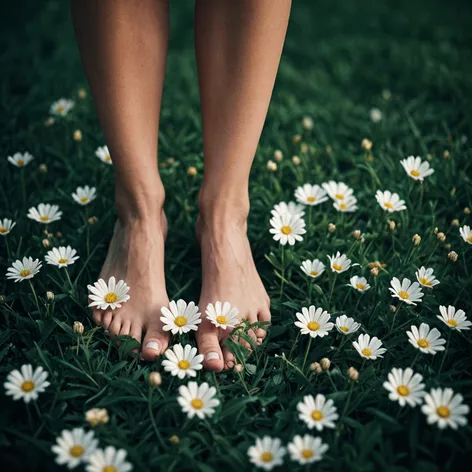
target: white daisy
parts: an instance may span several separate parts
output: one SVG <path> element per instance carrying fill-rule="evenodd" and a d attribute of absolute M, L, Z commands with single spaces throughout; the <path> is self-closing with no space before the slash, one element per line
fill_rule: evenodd
<path fill-rule="evenodd" d="M 96 439 L 93 430 L 86 433 L 83 428 L 75 428 L 72 430 L 63 430 L 60 435 L 56 440 L 56 444 L 51 447 L 51 450 L 57 455 L 56 459 L 56 463 L 60 465 L 66 464 L 68 469 L 72 469 L 76 467 L 81 463 L 87 463 L 91 455 L 96 451 L 98 444 L 98 439 Z"/>
<path fill-rule="evenodd" d="M 404 200 L 401 200 L 397 193 L 393 193 L 387 190 L 383 192 L 377 189 L 376 195 L 376 199 L 383 210 L 387 211 L 390 213 L 405 210 L 406 206 Z"/>
<path fill-rule="evenodd" d="M 50 250 L 45 257 L 46 262 L 51 265 L 54 265 L 60 268 L 65 267 L 74 263 L 80 256 L 76 256 L 77 252 L 76 250 L 71 248 L 71 246 L 66 247 L 62 246 L 61 247 Z"/>
<path fill-rule="evenodd" d="M 424 295 L 419 284 L 416 282 L 412 283 L 409 279 L 405 278 L 400 282 L 399 278 L 394 277 L 391 281 L 389 290 L 392 294 L 392 297 L 395 297 L 408 304 L 416 306 L 417 302 L 421 302 L 421 300 Z"/>
<path fill-rule="evenodd" d="M 467 318 L 464 311 L 461 309 L 457 310 L 454 306 L 449 305 L 447 308 L 444 306 L 440 306 L 439 309 L 441 314 L 437 316 L 440 320 L 446 324 L 449 328 L 459 331 L 464 330 L 469 330 L 472 323 Z"/>
<path fill-rule="evenodd" d="M 362 357 L 367 359 L 374 360 L 378 358 L 376 357 L 382 358 L 384 353 L 387 351 L 386 349 L 381 347 L 383 343 L 376 337 L 371 337 L 367 334 L 360 334 L 357 340 L 352 343 L 354 347 Z"/>
<path fill-rule="evenodd" d="M 59 206 L 55 205 L 40 203 L 37 208 L 31 207 L 28 211 L 27 217 L 36 221 L 43 224 L 48 224 L 52 222 L 60 220 L 62 215 L 62 211 L 59 211 Z"/>
<path fill-rule="evenodd" d="M 352 196 L 345 199 L 346 200 L 335 201 L 333 204 L 334 208 L 339 212 L 353 212 L 357 210 L 358 208 L 357 203 L 357 199 Z"/>
<path fill-rule="evenodd" d="M 381 121 L 383 117 L 383 115 L 380 109 L 376 108 L 372 108 L 369 113 L 370 118 L 372 122 L 376 123 Z"/>
<path fill-rule="evenodd" d="M 299 187 L 295 191 L 295 197 L 297 201 L 305 205 L 314 206 L 328 200 L 326 192 L 318 185 L 305 184 Z"/>
<path fill-rule="evenodd" d="M 51 104 L 49 112 L 52 115 L 65 117 L 75 105 L 74 101 L 73 101 L 69 99 L 62 98 Z"/>
<path fill-rule="evenodd" d="M 256 466 L 265 470 L 270 471 L 275 467 L 283 464 L 283 459 L 286 453 L 286 451 L 279 438 L 274 438 L 267 436 L 260 438 L 256 438 L 256 442 L 254 446 L 249 447 L 247 452 L 250 462 Z"/>
<path fill-rule="evenodd" d="M 397 368 L 392 368 L 391 372 L 388 375 L 388 381 L 383 382 L 383 386 L 389 393 L 389 400 L 396 401 L 400 404 L 401 408 L 407 404 L 412 407 L 421 404 L 424 394 L 424 384 L 422 383 L 423 377 L 421 374 L 412 372 L 414 371 L 410 368 L 403 369 Z"/>
<path fill-rule="evenodd" d="M 460 426 L 464 426 L 468 423 L 467 416 L 470 410 L 469 406 L 463 403 L 463 398 L 461 394 L 454 394 L 454 391 L 450 388 L 441 389 L 441 388 L 431 389 L 430 393 L 426 393 L 424 398 L 425 402 L 422 407 L 422 411 L 427 417 L 428 424 L 432 424 L 437 423 L 438 427 L 442 429 L 449 427 L 456 429 Z"/>
<path fill-rule="evenodd" d="M 460 234 L 464 241 L 469 244 L 472 244 L 472 231 L 470 226 L 466 225 L 459 229 Z"/>
<path fill-rule="evenodd" d="M 305 226 L 305 221 L 300 216 L 287 213 L 284 214 L 276 216 L 274 216 L 270 221 L 271 226 L 270 233 L 272 233 L 274 241 L 280 241 L 280 244 L 285 245 L 288 243 L 293 246 L 296 241 L 302 241 L 303 239 L 302 235 L 306 233 Z"/>
<path fill-rule="evenodd" d="M 271 212 L 272 216 L 279 216 L 286 213 L 297 215 L 302 218 L 305 214 L 304 205 L 295 203 L 291 201 L 287 203 L 285 202 L 281 202 L 275 205 Z"/>
<path fill-rule="evenodd" d="M 238 318 L 239 312 L 236 307 L 231 307 L 231 304 L 228 302 L 224 302 L 224 303 L 217 300 L 215 304 L 209 303 L 205 311 L 208 320 L 217 327 L 224 329 L 229 328 L 234 328 L 239 322 Z"/>
<path fill-rule="evenodd" d="M 14 154 L 12 155 L 14 156 L 8 156 L 8 161 L 13 165 L 17 167 L 23 167 L 30 163 L 34 158 L 33 155 L 27 152 L 23 153 L 18 152 Z"/>
<path fill-rule="evenodd" d="M 302 465 L 320 461 L 323 457 L 329 447 L 327 444 L 323 443 L 320 437 L 314 437 L 308 434 L 302 436 L 298 435 L 294 436 L 292 442 L 288 443 L 287 447 L 291 457 L 291 460 L 295 461 Z"/>
<path fill-rule="evenodd" d="M 408 176 L 415 180 L 423 181 L 425 177 L 426 177 L 434 173 L 434 169 L 431 168 L 428 161 L 422 161 L 420 157 L 409 156 L 405 159 L 400 161 L 400 162 Z"/>
<path fill-rule="evenodd" d="M 349 285 L 355 289 L 360 292 L 364 292 L 370 289 L 371 287 L 367 282 L 366 278 L 357 276 L 353 276 L 350 280 L 350 284 Z"/>
<path fill-rule="evenodd" d="M 306 423 L 309 429 L 315 428 L 320 432 L 324 427 L 329 428 L 335 428 L 335 422 L 338 418 L 337 409 L 334 405 L 334 402 L 330 399 L 326 400 L 325 396 L 321 394 L 317 394 L 315 399 L 312 395 L 304 396 L 302 401 L 297 404 L 297 409 L 299 412 L 299 418 Z"/>
<path fill-rule="evenodd" d="M 210 387 L 208 383 L 204 382 L 199 386 L 197 382 L 191 381 L 185 386 L 183 385 L 179 387 L 179 393 L 180 395 L 177 400 L 181 407 L 183 412 L 187 414 L 189 418 L 193 418 L 195 415 L 202 419 L 206 417 L 211 417 L 214 413 L 216 408 L 221 402 L 215 397 L 216 391 L 216 387 Z"/>
<path fill-rule="evenodd" d="M 325 265 L 318 259 L 316 259 L 312 261 L 310 260 L 306 260 L 302 262 L 301 268 L 304 273 L 308 276 L 312 278 L 316 278 L 320 276 L 325 270 Z"/>
<path fill-rule="evenodd" d="M 101 161 L 107 164 L 112 165 L 112 161 L 109 150 L 107 145 L 103 146 L 96 149 L 95 154 Z"/>
<path fill-rule="evenodd" d="M 300 328 L 302 335 L 308 334 L 313 338 L 326 336 L 330 330 L 334 327 L 333 323 L 329 322 L 330 314 L 321 308 L 317 308 L 313 305 L 308 308 L 304 307 L 302 309 L 302 313 L 297 312 L 296 316 L 298 320 L 294 324 Z"/>
<path fill-rule="evenodd" d="M 86 472 L 130 472 L 133 468 L 132 464 L 126 461 L 127 453 L 125 449 L 116 449 L 112 446 L 109 446 L 104 449 L 97 449 L 94 454 L 90 457 L 88 465 L 86 467 Z"/>
<path fill-rule="evenodd" d="M 420 327 L 411 326 L 411 331 L 406 332 L 410 343 L 416 348 L 425 353 L 435 355 L 437 352 L 445 350 L 444 344 L 447 342 L 439 336 L 441 336 L 440 332 L 437 328 L 430 329 L 429 325 L 425 323 L 421 323 Z"/>
<path fill-rule="evenodd" d="M 351 267 L 351 261 L 345 254 L 341 254 L 338 250 L 336 254 L 336 255 L 331 256 L 327 256 L 330 261 L 330 265 L 332 272 L 341 273 L 347 270 Z"/>
<path fill-rule="evenodd" d="M 202 363 L 204 356 L 199 354 L 197 356 L 197 348 L 193 347 L 189 344 L 184 347 L 180 344 L 176 344 L 171 349 L 167 349 L 164 353 L 167 359 L 162 362 L 165 371 L 169 372 L 174 376 L 178 376 L 179 379 L 183 379 L 185 376 L 190 377 L 196 377 L 196 371 L 202 369 Z"/>
<path fill-rule="evenodd" d="M 9 373 L 4 384 L 6 395 L 12 396 L 14 401 L 15 400 L 23 399 L 25 403 L 27 403 L 38 398 L 38 394 L 44 392 L 50 384 L 47 380 L 48 374 L 42 367 L 38 367 L 33 371 L 31 364 L 26 364 L 21 367 L 20 370 L 14 370 Z"/>
<path fill-rule="evenodd" d="M 183 300 L 181 299 L 176 302 L 172 300 L 169 304 L 169 308 L 165 307 L 161 308 L 162 317 L 159 319 L 164 323 L 163 330 L 166 331 L 170 331 L 174 334 L 183 334 L 192 330 L 197 331 L 197 325 L 201 323 L 201 314 L 198 305 L 197 307 L 193 301 L 188 304 Z"/>
<path fill-rule="evenodd" d="M 347 317 L 345 314 L 336 318 L 336 322 L 335 324 L 336 328 L 341 334 L 346 335 L 352 334 L 360 328 L 361 324 L 356 322 L 353 318 Z"/>
<path fill-rule="evenodd" d="M 416 277 L 421 286 L 425 287 L 426 288 L 432 288 L 440 283 L 435 277 L 433 274 L 434 273 L 434 269 L 430 268 L 426 269 L 423 265 L 416 273 Z"/>
<path fill-rule="evenodd" d="M 5 218 L 2 220 L 0 220 L 0 235 L 5 236 L 10 233 L 10 232 L 16 224 L 14 221 L 9 219 Z"/>
<path fill-rule="evenodd" d="M 353 195 L 353 190 L 343 182 L 328 181 L 330 182 L 322 183 L 323 190 L 324 189 L 330 198 L 336 202 L 342 202 L 350 198 L 350 197 L 354 198 Z"/>
<path fill-rule="evenodd" d="M 100 278 L 94 285 L 88 285 L 87 287 L 90 293 L 89 297 L 92 302 L 87 306 L 96 308 L 103 310 L 109 309 L 114 310 L 121 307 L 121 304 L 127 302 L 131 296 L 127 295 L 130 288 L 123 280 L 119 280 L 116 284 L 116 278 L 111 276 L 107 284 L 104 279 Z"/>
<path fill-rule="evenodd" d="M 23 260 L 17 260 L 13 262 L 12 267 L 8 268 L 6 275 L 7 278 L 12 279 L 16 282 L 18 282 L 33 278 L 39 271 L 42 266 L 41 262 L 37 259 L 33 260 L 32 257 L 23 257 Z"/>
<path fill-rule="evenodd" d="M 72 193 L 72 197 L 78 204 L 83 206 L 88 204 L 96 198 L 96 187 L 90 187 L 87 185 L 83 187 L 77 187 L 75 193 Z"/>

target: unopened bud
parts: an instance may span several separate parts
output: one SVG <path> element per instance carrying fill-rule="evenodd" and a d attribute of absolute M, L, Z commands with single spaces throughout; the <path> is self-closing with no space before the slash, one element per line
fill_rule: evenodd
<path fill-rule="evenodd" d="M 393 231 L 395 229 L 396 225 L 395 221 L 391 220 L 387 220 L 389 227 L 390 230 Z"/>
<path fill-rule="evenodd" d="M 149 375 L 148 381 L 149 385 L 153 386 L 154 387 L 160 386 L 162 383 L 162 378 L 160 373 L 158 372 L 151 372 Z"/>
<path fill-rule="evenodd" d="M 55 119 L 53 117 L 49 117 L 45 120 L 44 124 L 46 127 L 50 127 L 51 126 L 55 123 Z"/>
<path fill-rule="evenodd" d="M 82 141 L 82 132 L 79 130 L 75 130 L 73 134 L 73 137 L 74 141 L 78 142 Z"/>
<path fill-rule="evenodd" d="M 336 225 L 332 223 L 329 223 L 328 226 L 328 230 L 329 232 L 333 232 L 336 231 Z"/>
<path fill-rule="evenodd" d="M 319 363 L 323 371 L 327 371 L 330 367 L 331 363 L 330 359 L 326 358 L 322 358 Z"/>
<path fill-rule="evenodd" d="M 48 168 L 47 168 L 46 164 L 42 163 L 39 166 L 39 171 L 44 174 L 48 172 Z"/>
<path fill-rule="evenodd" d="M 390 305 L 390 307 L 389 307 L 391 312 L 395 313 L 397 309 L 395 305 Z"/>
<path fill-rule="evenodd" d="M 48 248 L 50 245 L 50 241 L 47 239 L 43 239 L 42 242 L 43 247 Z"/>
<path fill-rule="evenodd" d="M 454 251 L 452 251 L 448 253 L 448 258 L 453 261 L 457 261 L 458 257 L 458 254 Z"/>
<path fill-rule="evenodd" d="M 267 163 L 267 170 L 271 172 L 273 172 L 277 171 L 277 165 L 274 161 L 270 160 Z"/>
<path fill-rule="evenodd" d="M 434 230 L 434 234 L 438 234 L 439 230 L 438 227 L 435 227 Z"/>
<path fill-rule="evenodd" d="M 275 161 L 279 162 L 283 160 L 283 154 L 281 150 L 275 150 L 273 156 Z"/>
<path fill-rule="evenodd" d="M 87 223 L 91 225 L 94 224 L 98 221 L 98 218 L 95 216 L 90 216 L 92 217 L 89 217 L 87 221 L 89 222 Z"/>
<path fill-rule="evenodd" d="M 308 149 L 309 149 L 307 144 L 305 143 L 301 143 L 300 147 L 300 151 L 303 155 L 304 154 L 308 153 Z"/>
<path fill-rule="evenodd" d="M 451 157 L 450 152 L 447 150 L 446 149 L 443 153 L 443 155 L 444 159 L 449 160 Z"/>
<path fill-rule="evenodd" d="M 460 225 L 460 223 L 458 219 L 454 219 L 451 221 L 451 225 L 455 227 L 459 227 Z"/>
<path fill-rule="evenodd" d="M 309 130 L 313 129 L 314 123 L 312 118 L 308 116 L 305 116 L 302 121 L 302 125 L 305 130 Z"/>
<path fill-rule="evenodd" d="M 296 134 L 298 135 L 294 135 L 292 139 L 293 145 L 294 143 L 296 145 L 300 143 L 302 138 L 301 135 L 300 135 Z"/>
<path fill-rule="evenodd" d="M 6 297 L 4 295 L 0 295 L 0 303 L 5 301 Z"/>
<path fill-rule="evenodd" d="M 362 148 L 366 151 L 370 151 L 372 149 L 373 143 L 369 140 L 370 139 L 364 138 L 361 143 Z"/>
<path fill-rule="evenodd" d="M 370 272 L 371 272 L 371 275 L 375 277 L 378 276 L 379 272 L 379 269 L 377 267 L 373 267 Z"/>
<path fill-rule="evenodd" d="M 78 335 L 82 335 L 84 332 L 84 326 L 81 322 L 77 321 L 76 320 L 73 324 L 73 329 L 74 333 Z"/>
<path fill-rule="evenodd" d="M 317 362 L 313 362 L 315 363 L 310 364 L 310 370 L 318 374 L 321 374 L 323 371 L 320 364 Z"/>
<path fill-rule="evenodd" d="M 328 154 L 331 154 L 333 151 L 332 147 L 328 145 L 325 149 Z"/>
<path fill-rule="evenodd" d="M 423 239 L 417 234 L 415 234 L 412 239 L 412 242 L 417 246 L 421 243 L 421 239 Z"/>
<path fill-rule="evenodd" d="M 350 367 L 348 370 L 348 375 L 350 379 L 354 381 L 358 381 L 359 376 L 359 372 L 354 367 Z"/>
<path fill-rule="evenodd" d="M 78 97 L 83 100 L 84 99 L 87 97 L 87 93 L 85 89 L 83 88 L 82 88 L 78 90 Z"/>
<path fill-rule="evenodd" d="M 359 230 L 354 230 L 352 233 L 353 238 L 357 240 L 361 237 L 361 231 Z"/>
<path fill-rule="evenodd" d="M 392 95 L 390 90 L 386 89 L 385 88 L 382 92 L 382 98 L 386 101 L 390 100 Z"/>
<path fill-rule="evenodd" d="M 56 231 L 56 237 L 58 238 L 62 238 L 63 235 L 62 232 L 58 231 L 57 233 Z"/>
<path fill-rule="evenodd" d="M 104 408 L 92 408 L 85 413 L 85 418 L 88 423 L 92 426 L 95 426 L 108 423 L 109 419 L 108 411 Z"/>
<path fill-rule="evenodd" d="M 444 245 L 444 248 L 449 251 L 451 248 L 452 247 L 450 243 L 448 243 Z"/>
<path fill-rule="evenodd" d="M 167 160 L 167 162 L 169 165 L 173 165 L 175 162 L 175 158 L 171 157 L 170 156 Z"/>
<path fill-rule="evenodd" d="M 187 170 L 187 174 L 190 176 L 195 176 L 197 175 L 197 171 L 196 167 L 192 166 L 189 166 Z"/>
<path fill-rule="evenodd" d="M 53 292 L 51 291 L 47 291 L 46 294 L 47 299 L 50 301 L 54 301 L 55 296 Z"/>
<path fill-rule="evenodd" d="M 296 166 L 300 165 L 301 161 L 301 159 L 296 155 L 292 157 L 292 163 Z"/>
<path fill-rule="evenodd" d="M 234 370 L 239 373 L 241 373 L 244 369 L 244 368 L 242 364 L 237 364 L 234 366 Z"/>
<path fill-rule="evenodd" d="M 176 445 L 180 443 L 180 439 L 177 435 L 173 434 L 175 435 L 170 436 L 169 441 L 174 444 Z"/>
<path fill-rule="evenodd" d="M 442 242 L 444 242 L 446 240 L 446 236 L 443 232 L 439 232 L 437 235 L 437 238 Z"/>
<path fill-rule="evenodd" d="M 468 215 L 472 212 L 471 211 L 469 207 L 465 207 L 463 211 L 464 213 L 464 214 Z"/>

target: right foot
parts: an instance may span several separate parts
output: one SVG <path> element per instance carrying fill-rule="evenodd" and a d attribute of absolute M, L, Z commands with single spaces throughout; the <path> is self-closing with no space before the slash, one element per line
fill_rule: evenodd
<path fill-rule="evenodd" d="M 144 334 L 141 353 L 142 357 L 149 361 L 154 361 L 156 357 L 164 352 L 168 345 L 168 334 L 161 329 L 163 325 L 160 320 L 161 308 L 168 305 L 169 301 L 166 291 L 164 272 L 164 248 L 167 225 L 164 212 L 159 220 L 142 220 L 124 224 L 117 221 L 112 239 L 110 243 L 107 256 L 100 275 L 107 282 L 112 275 L 118 280 L 123 279 L 130 287 L 129 294 L 131 298 L 118 309 L 114 311 L 93 308 L 93 316 L 95 323 L 108 330 L 110 336 L 121 335 L 130 335 L 140 343 Z"/>

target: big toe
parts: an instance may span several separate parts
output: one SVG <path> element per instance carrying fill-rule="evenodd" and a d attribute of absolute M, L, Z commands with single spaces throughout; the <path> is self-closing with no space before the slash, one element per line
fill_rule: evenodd
<path fill-rule="evenodd" d="M 205 369 L 209 371 L 219 372 L 223 370 L 224 364 L 223 356 L 218 337 L 218 329 L 206 320 L 204 320 L 200 326 L 197 333 L 197 341 L 200 354 L 204 355 L 204 360 L 203 364 Z"/>
<path fill-rule="evenodd" d="M 163 332 L 161 324 L 152 324 L 148 326 L 144 340 L 142 346 L 142 350 L 141 355 L 145 360 L 150 361 L 155 361 L 156 357 L 160 355 L 167 349 L 168 343 L 168 333 Z"/>

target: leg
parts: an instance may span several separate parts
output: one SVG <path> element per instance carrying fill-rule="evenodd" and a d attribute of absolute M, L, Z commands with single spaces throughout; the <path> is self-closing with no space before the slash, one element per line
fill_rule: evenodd
<path fill-rule="evenodd" d="M 241 316 L 250 322 L 270 320 L 270 301 L 255 267 L 246 233 L 246 221 L 249 210 L 248 183 L 250 170 L 269 104 L 288 23 L 291 0 L 245 0 L 231 1 L 197 0 L 195 13 L 197 62 L 201 96 L 204 143 L 205 171 L 199 201 L 200 215 L 196 230 L 201 242 L 203 282 L 199 306 L 203 314 L 207 304 L 217 300 L 228 301 L 239 309 Z M 208 321 L 204 320 L 197 333 L 200 352 L 205 355 L 205 368 L 218 371 L 234 366 L 234 356 L 223 345 L 224 338 Z M 260 329 L 252 336 L 260 344 L 265 336 L 265 331 Z"/>
<path fill-rule="evenodd" d="M 164 274 L 164 242 L 166 231 L 166 221 L 163 211 L 164 189 L 158 173 L 157 152 L 159 116 L 167 50 L 169 14 L 167 0 L 112 1 L 90 0 L 71 0 L 74 25 L 83 62 L 104 134 L 112 157 L 115 174 L 115 201 L 118 219 L 101 275 L 106 281 L 112 275 L 130 284 L 130 300 L 117 312 L 94 310 L 94 320 L 114 335 L 131 335 L 140 342 L 145 331 L 142 354 L 145 359 L 152 360 L 167 348 L 168 338 L 161 329 L 160 308 L 168 303 Z"/>

